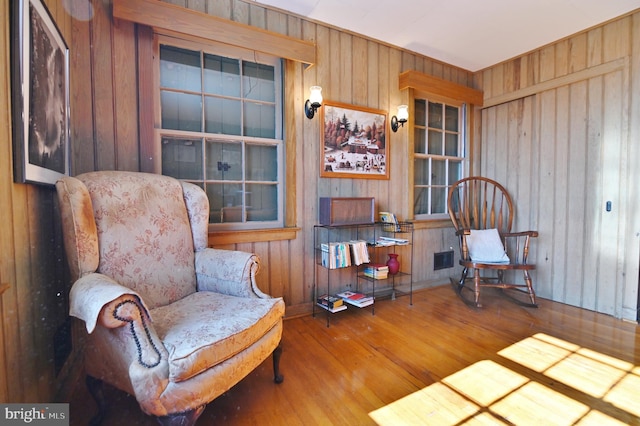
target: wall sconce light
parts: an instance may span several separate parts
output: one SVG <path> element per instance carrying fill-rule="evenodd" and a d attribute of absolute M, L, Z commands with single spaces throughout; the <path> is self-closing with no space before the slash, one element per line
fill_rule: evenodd
<path fill-rule="evenodd" d="M 398 108 L 397 116 L 394 115 L 391 119 L 391 127 L 393 132 L 397 132 L 398 128 L 403 126 L 405 122 L 407 122 L 409 116 L 408 109 L 408 105 L 399 105 Z"/>
<path fill-rule="evenodd" d="M 316 111 L 322 104 L 323 99 L 321 94 L 322 88 L 319 86 L 312 86 L 310 89 L 310 95 L 309 99 L 305 103 L 305 114 L 307 118 L 312 119 L 314 116 Z"/>

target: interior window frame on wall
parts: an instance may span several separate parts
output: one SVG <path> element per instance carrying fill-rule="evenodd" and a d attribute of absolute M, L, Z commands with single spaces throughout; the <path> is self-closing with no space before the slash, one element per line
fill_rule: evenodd
<path fill-rule="evenodd" d="M 419 221 L 436 220 L 448 221 L 449 217 L 446 208 L 448 190 L 455 181 L 467 176 L 469 168 L 469 119 L 468 103 L 426 94 L 415 94 L 413 101 L 413 147 L 413 191 L 412 210 L 415 220 Z M 432 126 L 429 119 L 430 104 L 442 106 L 441 126 Z M 447 107 L 457 108 L 457 130 L 447 129 L 446 120 L 446 112 Z M 440 135 L 442 151 L 438 153 L 430 152 L 430 136 Z M 444 164 L 443 177 L 444 181 L 434 183 L 434 165 L 436 161 Z M 446 140 L 447 136 L 457 136 L 456 154 L 446 153 Z M 435 203 L 433 199 L 434 190 L 444 191 L 444 199 L 440 199 L 441 211 L 433 212 Z M 426 161 L 426 168 L 427 182 L 417 182 L 418 174 L 423 168 L 418 165 Z M 424 124 L 418 115 L 416 106 L 417 102 L 425 102 Z M 424 204 L 425 191 L 427 212 L 417 213 L 418 201 Z M 454 181 L 450 167 L 454 162 L 460 165 Z M 418 136 L 424 134 L 423 140 Z"/>
<path fill-rule="evenodd" d="M 155 33 L 154 38 L 154 54 L 157 59 L 154 69 L 154 139 L 155 147 L 154 170 L 158 173 L 172 174 L 164 170 L 163 147 L 169 143 L 175 147 L 183 144 L 194 152 L 189 154 L 190 163 L 198 164 L 199 173 L 190 174 L 186 173 L 176 178 L 194 183 L 204 188 L 210 199 L 210 231 L 269 229 L 282 228 L 284 224 L 285 189 L 284 180 L 285 143 L 283 123 L 284 105 L 283 89 L 284 67 L 282 59 L 250 50 L 214 42 L 202 42 L 177 38 Z M 232 94 L 219 94 L 213 97 L 206 90 L 204 84 L 204 57 L 214 57 L 237 62 L 239 73 L 237 77 L 241 88 L 243 79 L 242 68 L 247 64 L 265 64 L 269 70 L 273 67 L 274 96 L 268 103 L 252 99 L 250 93 L 243 91 Z M 201 61 L 199 65 L 200 81 L 198 90 L 169 88 L 162 86 L 160 52 L 162 46 L 183 51 L 198 52 Z M 198 116 L 199 128 L 163 128 L 162 93 L 171 95 L 200 96 Z M 232 131 L 222 128 L 207 128 L 206 105 L 212 99 L 226 105 L 230 104 L 238 106 L 239 128 Z M 273 134 L 250 134 L 243 119 L 246 108 L 260 108 L 260 104 L 273 112 Z M 259 177 L 254 173 L 255 167 L 249 168 L 250 152 L 268 152 L 271 159 L 275 157 L 276 164 Z M 253 189 L 259 189 L 258 194 L 271 194 L 268 209 L 251 209 L 250 201 L 255 202 L 258 197 Z M 218 165 L 206 161 L 208 151 L 213 152 L 214 147 L 221 156 L 228 155 L 230 161 L 222 158 L 213 161 Z M 233 198 L 223 199 L 229 188 L 234 188 Z M 234 170 L 225 177 L 223 172 L 220 177 L 220 170 L 229 171 Z"/>

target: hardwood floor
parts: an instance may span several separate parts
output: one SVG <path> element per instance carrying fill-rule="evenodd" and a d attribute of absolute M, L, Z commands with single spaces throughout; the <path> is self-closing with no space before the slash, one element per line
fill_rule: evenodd
<path fill-rule="evenodd" d="M 352 425 L 413 423 L 426 424 L 558 424 L 640 424 L 640 406 L 637 395 L 640 388 L 640 327 L 608 316 L 540 299 L 540 309 L 523 308 L 488 290 L 483 293 L 484 308 L 477 310 L 464 306 L 448 285 L 414 293 L 412 307 L 408 297 L 377 301 L 374 316 L 369 309 L 351 309 L 331 316 L 329 328 L 324 313 L 287 320 L 284 326 L 282 368 L 286 380 L 278 386 L 272 382 L 271 359 L 266 362 L 233 388 L 209 404 L 198 421 L 198 425 L 278 425 Z M 104 425 L 155 425 L 155 421 L 141 413 L 134 399 L 110 388 L 106 395 L 112 406 Z M 70 403 L 71 425 L 85 425 L 96 407 L 81 383 Z"/>

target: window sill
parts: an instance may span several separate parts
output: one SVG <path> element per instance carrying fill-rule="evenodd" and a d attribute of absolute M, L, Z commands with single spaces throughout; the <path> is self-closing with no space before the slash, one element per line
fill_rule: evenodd
<path fill-rule="evenodd" d="M 209 233 L 208 238 L 208 243 L 210 247 L 234 244 L 257 242 L 263 242 L 289 240 L 295 239 L 300 228 L 296 227 L 292 227 L 290 228 L 284 228 L 242 231 L 224 231 Z"/>
<path fill-rule="evenodd" d="M 417 220 L 413 220 L 414 230 L 423 229 L 429 229 L 446 228 L 453 227 L 452 220 L 448 218 L 446 219 L 435 219 Z"/>

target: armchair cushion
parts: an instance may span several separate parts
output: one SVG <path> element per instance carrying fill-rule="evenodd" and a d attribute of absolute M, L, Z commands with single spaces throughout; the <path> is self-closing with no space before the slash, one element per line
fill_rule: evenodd
<path fill-rule="evenodd" d="M 233 296 L 204 291 L 192 294 L 170 305 L 152 309 L 150 313 L 158 336 L 163 342 L 169 354 L 169 379 L 173 382 L 183 381 L 197 375 L 246 349 L 277 324 L 284 314 L 284 303 L 282 298 L 259 299 Z"/>
<path fill-rule="evenodd" d="M 497 229 L 493 228 L 481 230 L 471 230 L 469 234 L 465 236 L 471 260 L 475 262 L 486 263 L 508 263 L 511 261 L 505 251 L 504 246 Z"/>

